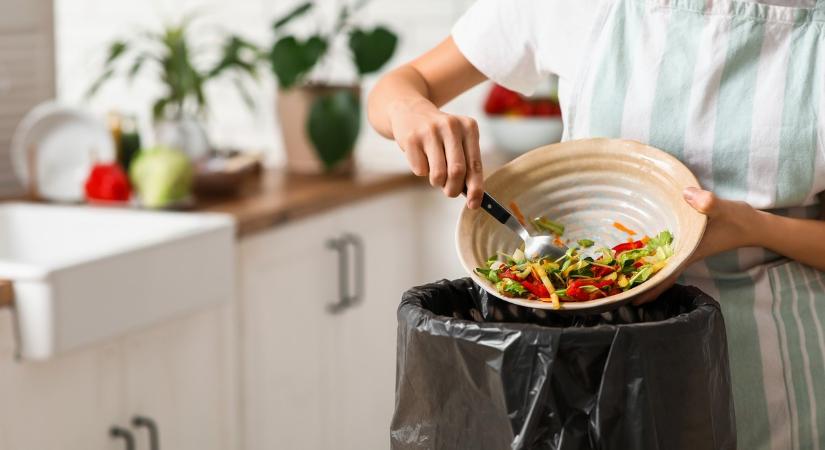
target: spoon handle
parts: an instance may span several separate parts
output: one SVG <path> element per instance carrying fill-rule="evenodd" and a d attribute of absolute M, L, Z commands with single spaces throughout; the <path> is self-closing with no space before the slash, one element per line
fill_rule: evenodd
<path fill-rule="evenodd" d="M 501 223 L 506 225 L 508 221 L 513 217 L 512 213 L 506 208 L 499 203 L 496 199 L 491 196 L 488 192 L 484 191 L 482 197 L 481 208 Z M 466 197 L 467 189 L 465 185 L 462 192 Z"/>
<path fill-rule="evenodd" d="M 496 199 L 491 196 L 488 192 L 484 191 L 482 197 L 481 208 L 499 222 L 509 228 L 518 235 L 525 241 L 530 237 L 529 233 L 518 221 L 509 210 L 500 204 Z M 464 195 L 466 196 L 466 185 L 463 190 Z"/>

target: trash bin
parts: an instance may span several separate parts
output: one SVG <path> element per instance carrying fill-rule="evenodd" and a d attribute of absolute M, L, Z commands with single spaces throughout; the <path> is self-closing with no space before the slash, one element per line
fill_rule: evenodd
<path fill-rule="evenodd" d="M 537 449 L 569 450 L 648 449 L 671 450 L 736 449 L 736 435 L 724 322 L 717 302 L 694 287 L 674 286 L 658 301 L 637 307 L 628 306 L 600 315 L 576 316 L 520 307 L 489 296 L 468 278 L 429 284 L 406 291 L 399 308 L 395 410 L 391 427 L 392 449 L 470 450 Z"/>

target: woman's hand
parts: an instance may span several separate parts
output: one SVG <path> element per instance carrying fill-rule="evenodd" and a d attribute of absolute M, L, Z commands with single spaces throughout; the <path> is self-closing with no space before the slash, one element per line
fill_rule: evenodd
<path fill-rule="evenodd" d="M 716 254 L 733 249 L 757 244 L 755 237 L 759 222 L 758 217 L 759 212 L 746 203 L 721 199 L 711 192 L 692 187 L 685 189 L 683 194 L 685 201 L 696 210 L 708 217 L 707 227 L 698 247 L 688 261 L 685 267 L 695 262 Z M 638 305 L 652 301 L 673 285 L 681 274 L 679 271 L 653 289 L 634 300 L 633 304 Z"/>
<path fill-rule="evenodd" d="M 442 189 L 448 196 L 457 197 L 467 186 L 467 206 L 474 209 L 480 206 L 483 189 L 482 165 L 479 153 L 478 128 L 474 119 L 450 115 L 438 110 L 442 105 L 486 79 L 462 54 L 451 38 L 447 38 L 436 47 L 419 58 L 392 71 L 381 78 L 369 96 L 367 113 L 371 123 L 380 134 L 396 141 L 404 152 L 412 171 L 419 176 L 428 176 L 431 184 Z"/>
<path fill-rule="evenodd" d="M 468 208 L 477 208 L 480 204 L 483 191 L 483 173 L 480 155 L 478 125 L 472 118 L 447 114 L 439 110 L 433 103 L 421 98 L 398 99 L 388 109 L 390 126 L 393 137 L 404 152 L 409 165 L 414 174 L 418 176 L 427 176 L 431 185 L 440 188 L 448 197 L 456 197 L 461 194 L 466 184 Z"/>

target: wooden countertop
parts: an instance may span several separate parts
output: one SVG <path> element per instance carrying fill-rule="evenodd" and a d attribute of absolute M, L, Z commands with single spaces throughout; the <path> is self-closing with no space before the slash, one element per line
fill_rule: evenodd
<path fill-rule="evenodd" d="M 425 181 L 416 177 L 408 172 L 385 172 L 357 170 L 352 175 L 334 175 L 316 176 L 288 174 L 282 169 L 267 169 L 248 181 L 238 195 L 230 196 L 199 197 L 194 209 L 198 211 L 229 213 L 237 219 L 237 232 L 240 237 L 297 219 L 322 212 L 341 205 L 407 187 L 427 185 Z"/>

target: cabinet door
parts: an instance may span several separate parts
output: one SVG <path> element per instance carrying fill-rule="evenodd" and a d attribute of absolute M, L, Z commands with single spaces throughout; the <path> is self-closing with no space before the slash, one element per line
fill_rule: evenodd
<path fill-rule="evenodd" d="M 463 196 L 451 199 L 444 196 L 440 190 L 434 189 L 421 190 L 416 198 L 415 210 L 420 212 L 419 221 L 420 225 L 417 229 L 420 248 L 418 255 L 418 267 L 416 284 L 422 284 L 444 279 L 453 279 L 468 276 L 460 263 L 456 248 L 456 230 L 459 217 L 466 200 Z"/>
<path fill-rule="evenodd" d="M 402 294 L 416 279 L 417 249 L 416 225 L 413 219 L 416 191 L 411 190 L 359 203 L 247 238 L 241 244 L 241 269 L 244 365 L 244 432 L 247 450 L 294 449 L 380 449 L 389 447 L 389 429 L 394 401 L 396 310 Z M 332 313 L 327 306 L 338 299 L 338 261 L 335 252 L 326 247 L 326 242 L 348 233 L 356 235 L 363 241 L 365 283 L 360 302 Z"/>
<path fill-rule="evenodd" d="M 339 232 L 328 216 L 322 216 L 287 225 L 246 238 L 241 243 L 241 345 L 243 357 L 243 424 L 244 448 L 248 450 L 270 450 L 275 449 L 308 450 L 336 448 L 330 428 L 333 411 L 329 407 L 332 379 L 337 375 L 330 370 L 330 360 L 338 349 L 332 338 L 337 318 L 328 312 L 327 305 L 336 300 L 336 255 L 324 245 L 327 240 L 336 237 Z"/>
<path fill-rule="evenodd" d="M 121 346 L 116 343 L 77 350 L 44 362 L 19 362 L 14 359 L 14 348 L 12 316 L 10 310 L 0 310 L 0 400 L 0 450 L 80 450 L 121 448 L 108 435 L 109 428 L 122 413 Z"/>
<path fill-rule="evenodd" d="M 125 413 L 120 420 L 128 425 L 136 414 L 152 418 L 158 427 L 161 448 L 181 450 L 220 450 L 237 448 L 235 428 L 237 418 L 236 403 L 236 379 L 234 366 L 237 362 L 233 329 L 232 305 L 222 305 L 191 314 L 123 338 L 123 375 Z M 134 428 L 138 448 L 148 448 L 148 429 Z"/>
<path fill-rule="evenodd" d="M 418 240 L 414 204 L 416 191 L 410 190 L 362 203 L 336 213 L 335 223 L 339 224 L 342 231 L 359 236 L 363 242 L 365 283 L 361 301 L 333 317 L 334 325 L 330 328 L 335 345 L 332 360 L 332 393 L 329 407 L 332 412 L 331 427 L 336 450 L 385 449 L 389 447 L 389 429 L 394 405 L 397 311 L 403 292 L 417 281 L 417 253 L 421 247 Z"/>

